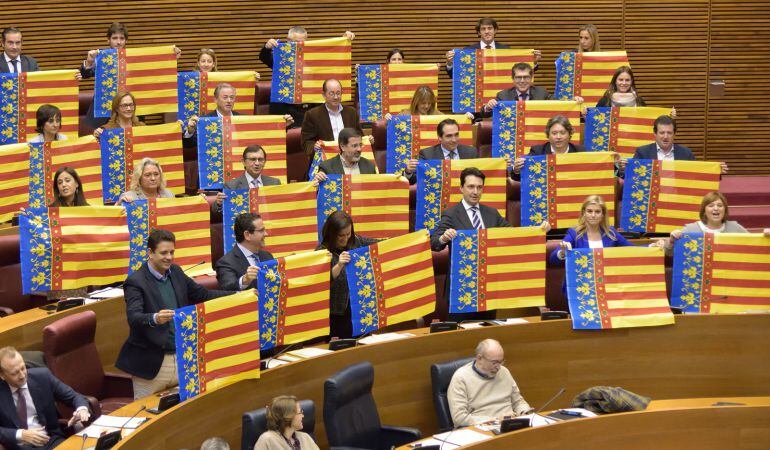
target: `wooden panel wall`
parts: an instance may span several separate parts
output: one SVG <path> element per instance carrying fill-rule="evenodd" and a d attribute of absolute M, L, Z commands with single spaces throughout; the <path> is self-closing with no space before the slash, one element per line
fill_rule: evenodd
<path fill-rule="evenodd" d="M 284 38 L 289 25 L 300 24 L 307 28 L 311 38 L 338 36 L 348 28 L 357 34 L 353 49 L 353 63 L 379 63 L 391 47 L 402 47 L 409 62 L 444 62 L 444 55 L 449 48 L 464 46 L 478 40 L 473 26 L 480 16 L 495 16 L 501 24 L 498 40 L 517 47 L 536 47 L 544 53 L 536 82 L 552 92 L 554 84 L 554 60 L 561 50 L 576 48 L 578 25 L 591 22 L 598 26 L 603 50 L 626 48 L 636 74 L 638 91 L 652 106 L 676 106 L 679 113 L 678 141 L 691 147 L 700 157 L 729 161 L 734 173 L 770 173 L 770 158 L 764 144 L 770 136 L 768 120 L 770 64 L 767 57 L 770 49 L 770 7 L 767 1 L 684 0 L 676 2 L 645 0 L 511 1 L 324 1 L 308 2 L 293 0 L 276 1 L 150 0 L 119 2 L 63 0 L 52 4 L 28 1 L 4 2 L 0 15 L 0 26 L 14 25 L 23 28 L 25 52 L 37 57 L 43 69 L 77 67 L 88 49 L 106 46 L 105 30 L 114 19 L 128 24 L 131 46 L 173 43 L 183 49 L 179 70 L 191 70 L 198 48 L 213 47 L 218 53 L 222 70 L 256 68 L 268 80 L 271 72 L 257 60 L 258 50 L 269 37 Z M 450 111 L 449 79 L 443 72 L 440 79 L 440 109 Z M 723 97 L 708 96 L 709 79 L 724 80 L 728 89 Z M 83 89 L 92 85 L 84 81 Z"/>

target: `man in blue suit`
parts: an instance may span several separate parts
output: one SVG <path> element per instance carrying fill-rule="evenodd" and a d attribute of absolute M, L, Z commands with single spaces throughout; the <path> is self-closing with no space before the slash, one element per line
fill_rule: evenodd
<path fill-rule="evenodd" d="M 22 54 L 22 33 L 18 28 L 10 27 L 3 30 L 2 35 L 2 42 L 4 51 L 0 58 L 0 73 L 18 73 L 39 71 L 38 64 L 34 58 L 30 56 Z"/>

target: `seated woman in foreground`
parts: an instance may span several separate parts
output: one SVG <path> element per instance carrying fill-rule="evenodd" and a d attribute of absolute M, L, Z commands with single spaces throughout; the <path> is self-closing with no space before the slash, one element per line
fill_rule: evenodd
<path fill-rule="evenodd" d="M 267 426 L 268 430 L 261 435 L 255 445 L 253 450 L 294 450 L 298 449 L 307 450 L 318 450 L 319 448 L 310 435 L 301 431 L 303 427 L 303 412 L 295 396 L 282 395 L 275 398 L 267 408 Z"/>

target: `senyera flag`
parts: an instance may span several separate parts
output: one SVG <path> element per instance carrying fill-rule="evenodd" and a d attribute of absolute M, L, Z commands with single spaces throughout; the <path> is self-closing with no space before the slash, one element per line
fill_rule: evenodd
<path fill-rule="evenodd" d="M 401 235 L 409 231 L 409 183 L 404 177 L 388 174 L 369 174 L 365 175 L 328 175 L 326 181 L 320 183 L 317 196 L 318 236 L 320 242 L 323 225 L 330 214 L 338 210 L 344 211 L 352 217 L 357 233 L 372 238 L 388 238 Z"/>
<path fill-rule="evenodd" d="M 372 122 L 384 118 L 386 114 L 397 114 L 410 107 L 411 101 L 417 88 L 428 85 L 438 97 L 438 66 L 434 64 L 387 64 L 359 65 L 357 74 L 359 109 L 362 120 Z"/>
<path fill-rule="evenodd" d="M 674 258 L 671 297 L 671 306 L 689 313 L 744 313 L 754 311 L 767 311 L 770 306 L 770 239 L 760 234 L 732 233 L 685 233 L 674 243 Z"/>
<path fill-rule="evenodd" d="M 404 171 L 409 159 L 418 159 L 420 149 L 433 146 L 439 144 L 437 129 L 438 124 L 448 118 L 458 122 L 460 130 L 459 143 L 463 145 L 474 146 L 472 122 L 470 118 L 463 114 L 456 115 L 394 115 L 387 122 L 387 138 L 386 173 L 400 173 Z"/>
<path fill-rule="evenodd" d="M 175 194 L 183 194 L 185 189 L 184 167 L 182 152 L 182 134 L 178 123 L 121 128 L 105 129 L 100 136 L 99 143 L 101 150 L 101 160 L 103 179 L 103 198 L 105 203 L 116 202 L 122 193 L 130 190 L 131 179 L 135 165 L 141 162 L 143 158 L 148 157 L 158 162 L 161 166 L 166 184 L 166 188 Z"/>
<path fill-rule="evenodd" d="M 30 150 L 27 143 L 0 145 L 0 222 L 8 222 L 23 208 L 27 207 L 29 200 L 30 176 L 40 178 L 44 176 L 41 172 L 30 173 Z"/>
<path fill-rule="evenodd" d="M 589 195 L 600 195 L 606 204 L 608 218 L 614 218 L 615 188 L 614 155 L 606 152 L 581 152 L 574 153 L 526 156 L 521 176 L 521 226 L 537 226 L 548 220 L 552 228 L 568 228 L 577 224 L 582 204 Z"/>
<path fill-rule="evenodd" d="M 52 71 L 24 72 L 19 74 L 13 73 L 0 73 L 0 145 L 26 142 L 39 134 L 36 128 L 36 113 L 39 107 L 45 104 L 50 104 L 57 107 L 61 110 L 61 127 L 59 132 L 71 139 L 78 136 L 78 97 L 79 91 L 78 82 L 75 78 L 76 70 L 54 70 Z"/>
<path fill-rule="evenodd" d="M 449 313 L 464 313 L 545 305 L 545 233 L 538 227 L 509 228 L 504 227 L 476 230 L 457 230 L 458 235 L 452 240 L 450 271 Z"/>
<path fill-rule="evenodd" d="M 176 240 L 175 247 L 174 262 L 185 269 L 188 276 L 202 275 L 212 272 L 210 226 L 210 207 L 206 200 L 197 195 L 183 198 L 164 198 L 137 200 L 125 204 L 131 241 L 130 273 L 137 271 L 147 259 L 147 240 L 151 232 L 157 229 L 162 229 L 174 233 Z"/>
<path fill-rule="evenodd" d="M 666 290 L 664 258 L 663 250 L 656 247 L 633 247 L 583 248 L 566 251 L 566 284 L 568 301 L 574 329 L 604 329 L 666 325 L 674 323 L 674 318 L 669 306 Z"/>
<path fill-rule="evenodd" d="M 245 290 L 235 294 L 180 308 L 174 311 L 174 328 L 176 347 L 176 356 L 180 400 L 184 401 L 203 393 L 246 379 L 255 379 L 260 377 L 260 353 L 258 300 L 254 290 Z"/>
<path fill-rule="evenodd" d="M 228 71 L 196 72 L 178 72 L 178 119 L 186 123 L 192 116 L 203 116 L 216 109 L 216 104 L 214 93 L 217 86 L 222 83 L 227 83 L 236 89 L 237 100 L 234 106 L 234 111 L 244 115 L 254 115 L 256 77 L 254 71 Z"/>
<path fill-rule="evenodd" d="M 492 131 L 492 156 L 510 159 L 527 155 L 530 148 L 534 145 L 542 144 L 548 140 L 545 131 L 547 122 L 553 117 L 559 115 L 566 117 L 573 126 L 575 130 L 570 139 L 571 144 L 581 144 L 580 123 L 580 105 L 574 101 L 532 100 L 529 101 L 510 101 L 500 102 L 493 108 Z"/>
<path fill-rule="evenodd" d="M 350 304 L 354 337 L 383 327 L 419 318 L 434 311 L 436 301 L 434 272 L 428 232 L 424 230 L 393 238 L 350 251 L 351 261 L 345 267 L 350 295 Z"/>
<path fill-rule="evenodd" d="M 124 208 L 112 206 L 74 206 L 76 207 L 28 208 L 20 217 L 20 235 L 23 293 L 69 290 L 95 285 L 104 285 L 123 281 L 127 277 L 129 261 L 129 233 Z"/>
<path fill-rule="evenodd" d="M 81 181 L 86 201 L 91 205 L 98 205 L 103 204 L 103 196 L 101 153 L 99 141 L 92 136 L 85 136 L 72 140 L 56 141 L 44 143 L 29 143 L 30 155 L 30 173 L 36 175 L 29 178 L 30 207 L 43 207 L 51 204 L 54 200 L 53 178 L 57 170 L 65 166 L 74 169 L 77 173 Z"/>
<path fill-rule="evenodd" d="M 460 190 L 460 175 L 463 169 L 473 167 L 480 169 L 485 175 L 484 191 L 482 203 L 496 209 L 502 216 L 506 216 L 506 202 L 507 176 L 506 161 L 500 158 L 481 158 L 477 159 L 449 160 L 420 160 L 417 167 L 417 177 L 415 219 L 415 230 L 427 229 L 431 233 L 437 228 L 442 212 L 462 200 L 462 194 Z"/>
<path fill-rule="evenodd" d="M 99 50 L 95 62 L 94 101 L 94 116 L 100 118 L 111 117 L 113 97 L 119 92 L 129 92 L 136 98 L 135 113 L 139 116 L 158 113 L 177 112 L 177 61 L 173 46 L 158 46 L 154 47 L 137 47 Z"/>
<path fill-rule="evenodd" d="M 282 185 L 264 186 L 258 188 L 234 190 L 224 189 L 226 197 L 223 202 L 223 238 L 225 251 L 229 251 L 236 243 L 233 229 L 236 217 L 240 214 L 249 212 L 259 214 L 263 221 L 268 234 L 266 238 L 266 250 L 277 257 L 302 252 L 313 251 L 318 245 L 317 207 L 316 198 L 317 188 L 310 182 L 301 182 Z"/>
<path fill-rule="evenodd" d="M 243 161 L 243 150 L 250 145 L 260 145 L 265 151 L 267 158 L 262 174 L 280 179 L 281 183 L 286 183 L 286 125 L 283 116 L 273 115 L 251 116 L 238 116 L 221 117 L 201 117 L 197 124 L 197 138 L 199 182 L 201 189 L 222 189 L 224 183 L 240 176 L 244 172 Z"/>
<path fill-rule="evenodd" d="M 497 93 L 512 86 L 512 67 L 519 62 L 524 62 L 534 66 L 535 58 L 533 49 L 455 49 L 453 61 L 452 94 L 452 112 L 461 113 L 481 111 L 483 106 L 490 100 L 496 98 Z"/>
<path fill-rule="evenodd" d="M 635 159 L 627 160 L 621 215 L 621 228 L 626 231 L 645 233 L 668 233 L 688 223 L 698 221 L 701 200 L 707 193 L 719 190 L 720 178 L 720 163 L 700 161 L 666 161 Z"/>
<path fill-rule="evenodd" d="M 340 82 L 342 89 L 342 101 L 351 101 L 352 78 L 351 73 L 352 49 L 351 41 L 344 37 L 299 42 L 281 42 L 273 50 L 274 65 L 270 101 L 277 103 L 323 103 L 322 88 L 323 82 L 328 79 L 335 79 Z"/>
<path fill-rule="evenodd" d="M 313 156 L 308 174 L 308 179 L 312 180 L 318 171 L 318 168 L 322 161 L 324 161 L 334 157 L 340 154 L 340 149 L 338 143 L 334 141 L 323 141 L 321 148 L 316 150 Z M 375 170 L 378 171 L 371 143 L 371 136 L 363 136 L 361 157 L 368 159 L 373 163 L 375 163 Z"/>
<path fill-rule="evenodd" d="M 329 334 L 329 299 L 331 254 L 325 250 L 297 254 L 260 262 L 257 280 L 257 290 L 259 298 L 260 332 L 260 347 L 265 350 L 280 346 L 304 341 Z"/>
<path fill-rule="evenodd" d="M 630 65 L 625 51 L 593 52 L 580 53 L 572 51 L 565 51 L 560 54 L 556 61 L 556 83 L 554 98 L 561 100 L 570 100 L 578 96 L 583 98 L 586 104 L 596 104 L 605 93 L 617 68 Z"/>
<path fill-rule="evenodd" d="M 655 107 L 598 107 L 587 109 L 584 130 L 584 144 L 587 151 L 603 151 L 618 152 L 622 158 L 631 158 L 634 154 L 637 147 L 647 144 L 655 140 L 653 129 L 654 122 L 659 116 L 670 114 L 670 109 Z"/>

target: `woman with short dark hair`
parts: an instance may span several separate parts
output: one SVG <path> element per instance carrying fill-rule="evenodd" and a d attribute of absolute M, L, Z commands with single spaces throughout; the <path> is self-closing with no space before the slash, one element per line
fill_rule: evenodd
<path fill-rule="evenodd" d="M 56 106 L 49 104 L 45 104 L 40 106 L 36 112 L 36 130 L 39 134 L 27 142 L 33 143 L 48 142 L 63 140 L 67 140 L 66 136 L 60 133 L 62 117 L 61 110 Z"/>

